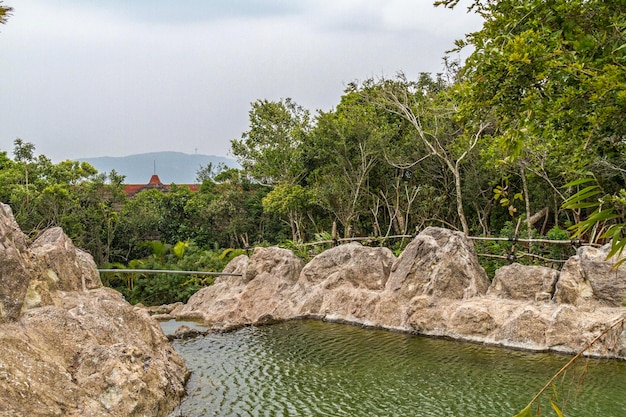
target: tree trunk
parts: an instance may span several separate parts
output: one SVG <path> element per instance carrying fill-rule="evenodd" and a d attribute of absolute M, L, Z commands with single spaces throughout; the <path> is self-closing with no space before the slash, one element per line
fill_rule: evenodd
<path fill-rule="evenodd" d="M 462 225 L 463 231 L 466 236 L 469 236 L 469 229 L 466 217 L 465 217 L 462 199 L 462 195 L 461 180 L 460 171 L 457 165 L 453 167 L 452 172 L 454 177 L 456 198 L 457 207 L 457 211 L 460 221 Z"/>
<path fill-rule="evenodd" d="M 522 180 L 523 191 L 525 203 L 526 215 L 526 221 L 528 236 L 528 238 L 532 238 L 532 227 L 533 223 L 531 223 L 530 205 L 528 185 L 526 179 L 525 170 L 522 165 L 520 168 L 520 173 Z"/>

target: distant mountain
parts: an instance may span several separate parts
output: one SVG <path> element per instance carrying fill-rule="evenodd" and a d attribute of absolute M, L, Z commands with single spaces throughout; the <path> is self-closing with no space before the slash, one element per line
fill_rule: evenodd
<path fill-rule="evenodd" d="M 164 184 L 192 184 L 196 182 L 197 171 L 211 162 L 215 168 L 220 162 L 229 167 L 240 168 L 234 159 L 218 156 L 195 154 L 187 154 L 179 152 L 154 152 L 148 153 L 131 155 L 122 157 L 104 157 L 82 158 L 77 160 L 87 162 L 93 166 L 101 173 L 108 173 L 114 169 L 117 173 L 125 175 L 125 184 L 147 184 L 155 172 Z"/>

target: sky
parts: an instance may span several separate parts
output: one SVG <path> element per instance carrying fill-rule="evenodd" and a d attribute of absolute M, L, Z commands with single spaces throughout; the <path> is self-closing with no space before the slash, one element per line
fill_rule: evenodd
<path fill-rule="evenodd" d="M 260 99 L 276 101 L 289 97 L 312 113 L 332 110 L 339 102 L 347 83 L 374 77 L 393 77 L 399 70 L 416 79 L 420 72 L 442 72 L 444 53 L 454 47 L 454 40 L 481 28 L 480 17 L 467 13 L 464 1 L 454 10 L 433 6 L 429 0 L 6 0 L 2 3 L 15 9 L 5 25 L 0 26 L 0 150 L 12 155 L 14 138 L 35 144 L 37 154 L 44 154 L 54 161 L 100 156 L 118 156 L 157 151 L 174 151 L 232 157 L 229 143 L 248 129 L 248 113 L 253 102 Z"/>

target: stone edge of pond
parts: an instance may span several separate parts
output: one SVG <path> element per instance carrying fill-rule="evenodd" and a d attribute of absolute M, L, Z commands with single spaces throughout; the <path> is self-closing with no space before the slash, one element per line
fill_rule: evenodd
<path fill-rule="evenodd" d="M 209 335 L 230 333 L 248 327 L 260 327 L 296 321 L 313 320 L 336 324 L 348 325 L 373 330 L 382 330 L 392 332 L 452 341 L 533 353 L 547 353 L 571 356 L 576 355 L 579 351 L 562 346 L 547 347 L 529 343 L 519 343 L 515 342 L 490 340 L 474 336 L 463 335 L 434 330 L 430 331 L 411 328 L 392 326 L 384 326 L 373 323 L 347 319 L 347 318 L 330 314 L 326 315 L 306 315 L 284 319 L 278 319 L 271 317 L 265 317 L 257 322 L 231 324 L 215 323 L 212 328 L 209 324 L 206 330 L 193 329 L 183 324 L 178 328 L 174 334 L 167 335 L 168 341 L 193 339 Z M 607 359 L 626 362 L 626 357 L 619 356 L 603 355 L 593 352 L 587 352 L 582 357 L 596 359 Z"/>

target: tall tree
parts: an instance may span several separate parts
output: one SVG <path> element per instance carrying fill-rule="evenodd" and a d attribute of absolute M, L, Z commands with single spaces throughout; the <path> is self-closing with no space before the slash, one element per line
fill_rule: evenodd
<path fill-rule="evenodd" d="M 259 100 L 252 104 L 252 108 L 249 113 L 250 123 L 250 129 L 242 135 L 242 139 L 231 141 L 232 151 L 248 175 L 260 183 L 273 186 L 280 185 L 282 188 L 270 192 L 282 195 L 286 192 L 291 195 L 300 194 L 297 188 L 305 173 L 302 155 L 302 144 L 310 131 L 311 125 L 309 112 L 288 98 L 275 102 L 264 100 Z M 292 231 L 292 240 L 297 241 L 302 238 L 300 232 L 302 228 L 299 219 L 303 217 L 302 212 L 307 205 L 300 197 L 296 205 L 291 204 L 288 210 L 278 210 L 275 204 L 266 204 L 265 207 L 272 212 L 285 214 Z M 277 195 L 267 201 L 274 200 L 281 197 Z"/>
<path fill-rule="evenodd" d="M 268 185 L 272 185 L 281 183 L 296 184 L 301 180 L 304 172 L 301 155 L 301 145 L 311 126 L 310 116 L 308 111 L 289 98 L 278 101 L 259 100 L 251 104 L 252 108 L 249 113 L 250 129 L 242 134 L 242 139 L 235 139 L 231 141 L 232 152 L 247 173 L 258 182 Z"/>
<path fill-rule="evenodd" d="M 316 126 L 305 145 L 305 162 L 310 172 L 307 182 L 311 186 L 316 202 L 333 215 L 341 223 L 345 236 L 349 235 L 351 229 L 355 231 L 363 217 L 372 214 L 375 220 L 379 210 L 376 199 L 371 200 L 371 193 L 378 194 L 373 188 L 374 184 L 378 185 L 382 178 L 373 178 L 371 174 L 378 167 L 382 165 L 388 168 L 384 160 L 382 145 L 385 139 L 393 134 L 393 129 L 383 113 L 373 105 L 367 102 L 355 88 L 349 86 L 336 109 L 328 112 L 320 112 L 316 119 Z"/>
<path fill-rule="evenodd" d="M 560 174 L 566 176 L 591 168 L 597 171 L 602 166 L 619 166 L 623 163 L 626 129 L 623 116 L 626 100 L 626 4 L 622 1 L 586 0 L 475 0 L 471 8 L 485 18 L 483 28 L 457 43 L 460 48 L 470 45 L 473 49 L 462 71 L 459 98 L 461 113 L 469 119 L 493 120 L 496 130 L 493 147 L 507 151 L 502 157 L 524 158 L 529 169 L 537 169 L 541 160 L 546 173 L 553 177 Z M 438 3 L 454 6 L 457 2 L 449 0 Z"/>
<path fill-rule="evenodd" d="M 423 74 L 418 81 L 409 81 L 402 72 L 395 80 L 369 80 L 365 83 L 373 86 L 378 82 L 379 88 L 375 89 L 376 93 L 373 99 L 378 105 L 408 121 L 417 134 L 417 138 L 425 148 L 426 152 L 424 157 L 434 157 L 441 161 L 453 176 L 456 200 L 457 214 L 464 233 L 469 235 L 469 227 L 465 213 L 463 199 L 461 165 L 473 150 L 489 124 L 480 119 L 475 125 L 468 123 L 463 124 L 458 122 L 456 104 L 452 99 L 447 89 L 441 87 L 441 83 L 434 83 L 428 75 Z"/>
<path fill-rule="evenodd" d="M 13 10 L 11 7 L 3 5 L 3 1 L 0 1 L 0 24 L 5 24 L 7 19 L 11 14 Z"/>

